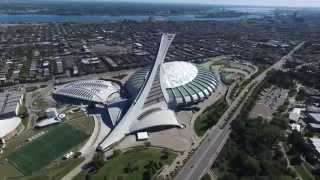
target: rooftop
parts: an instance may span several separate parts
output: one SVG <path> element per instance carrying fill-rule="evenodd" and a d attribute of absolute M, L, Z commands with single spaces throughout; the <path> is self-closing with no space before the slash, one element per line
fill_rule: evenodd
<path fill-rule="evenodd" d="M 289 117 L 289 118 L 292 122 L 293 121 L 297 122 L 300 118 L 301 114 L 301 110 L 302 111 L 305 109 L 303 108 L 295 108 L 290 112 Z"/>
<path fill-rule="evenodd" d="M 320 122 L 320 113 L 309 113 L 309 114 L 315 121 Z"/>
<path fill-rule="evenodd" d="M 0 114 L 4 114 L 12 112 L 15 112 L 18 104 L 20 101 L 22 94 L 23 93 L 17 92 L 2 92 L 4 93 L 0 93 Z"/>
<path fill-rule="evenodd" d="M 316 151 L 320 153 L 320 139 L 318 138 L 310 138 L 310 139 L 312 143 L 315 147 L 315 149 L 318 150 Z"/>
<path fill-rule="evenodd" d="M 109 81 L 97 80 L 85 80 L 81 81 L 78 81 L 64 85 L 64 86 L 54 91 L 54 94 L 59 95 L 68 96 L 66 97 L 76 98 L 84 100 L 96 102 L 101 103 L 105 103 L 116 94 L 119 92 L 120 88 L 113 84 Z"/>
<path fill-rule="evenodd" d="M 190 82 L 194 79 L 195 79 L 198 73 L 198 70 L 196 66 L 190 63 L 181 61 L 176 61 L 172 62 L 168 62 L 163 64 L 162 67 L 164 71 L 163 78 L 164 78 L 164 82 L 167 88 L 173 88 L 181 86 L 186 84 Z"/>
<path fill-rule="evenodd" d="M 11 118 L 0 120 L 0 138 L 3 138 L 7 135 L 13 131 L 18 127 L 21 122 L 21 119 L 18 117 L 14 117 L 12 118 Z"/>

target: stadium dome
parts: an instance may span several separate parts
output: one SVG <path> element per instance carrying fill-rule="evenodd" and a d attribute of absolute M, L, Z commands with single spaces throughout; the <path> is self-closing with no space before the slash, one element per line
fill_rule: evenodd
<path fill-rule="evenodd" d="M 120 96 L 120 87 L 117 85 L 109 81 L 99 80 L 81 80 L 83 81 L 78 81 L 67 84 L 59 88 L 53 92 L 55 99 L 62 100 L 66 100 L 70 99 L 71 101 L 69 102 L 73 102 L 86 103 L 84 102 L 99 103 L 104 104 Z"/>
<path fill-rule="evenodd" d="M 169 103 L 173 105 L 183 106 L 195 103 L 202 101 L 213 93 L 214 93 L 218 85 L 217 79 L 213 73 L 206 69 L 202 67 L 188 62 L 178 61 L 172 62 L 166 62 L 161 66 L 162 70 L 162 75 L 160 79 L 166 90 L 169 96 Z M 136 97 L 136 96 L 144 81 L 151 69 L 151 67 L 146 67 L 134 73 L 126 83 L 126 89 L 132 98 Z"/>

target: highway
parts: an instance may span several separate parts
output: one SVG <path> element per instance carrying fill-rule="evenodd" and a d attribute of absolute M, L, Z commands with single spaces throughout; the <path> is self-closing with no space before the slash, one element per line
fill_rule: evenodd
<path fill-rule="evenodd" d="M 246 100 L 246 98 L 250 96 L 254 87 L 258 85 L 266 77 L 267 73 L 274 69 L 281 69 L 286 60 L 289 58 L 298 50 L 303 46 L 305 42 L 303 42 L 298 45 L 285 56 L 283 57 L 276 63 L 267 69 L 249 83 L 241 92 L 238 97 L 234 100 L 230 106 L 222 116 L 216 126 L 209 130 L 209 132 L 193 155 L 189 158 L 175 178 L 175 180 L 199 180 L 210 168 L 212 164 L 213 164 L 224 145 L 227 141 L 231 132 L 231 123 L 237 116 L 240 112 L 243 105 Z M 234 112 L 230 118 L 230 116 L 233 110 Z"/>

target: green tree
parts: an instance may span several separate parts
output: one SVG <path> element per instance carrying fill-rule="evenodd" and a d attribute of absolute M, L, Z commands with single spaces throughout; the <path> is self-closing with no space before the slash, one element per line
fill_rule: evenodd
<path fill-rule="evenodd" d="M 221 180 L 238 180 L 237 176 L 234 174 L 230 172 L 224 172 L 223 175 L 218 179 Z"/>
<path fill-rule="evenodd" d="M 245 175 L 254 176 L 259 175 L 259 174 L 261 170 L 261 168 L 259 162 L 254 158 L 250 156 L 249 155 L 245 161 L 244 161 L 242 165 L 243 165 L 242 170 L 244 171 Z"/>
<path fill-rule="evenodd" d="M 302 153 L 306 150 L 305 145 L 305 143 L 303 137 L 300 132 L 299 132 L 295 130 L 293 130 L 292 133 L 290 133 L 287 140 L 288 140 L 288 144 L 292 145 L 291 146 L 291 149 L 292 153 Z"/>

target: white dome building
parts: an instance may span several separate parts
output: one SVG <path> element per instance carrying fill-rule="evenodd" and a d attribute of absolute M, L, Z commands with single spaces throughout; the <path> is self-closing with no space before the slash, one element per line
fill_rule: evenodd
<path fill-rule="evenodd" d="M 161 80 L 163 83 L 169 96 L 169 104 L 177 106 L 183 106 L 196 103 L 202 101 L 215 92 L 218 85 L 218 81 L 216 77 L 213 73 L 202 67 L 188 62 L 178 61 L 168 62 L 163 63 L 162 67 L 162 73 Z M 135 98 L 145 79 L 152 67 L 147 67 L 138 71 L 130 78 L 126 84 L 126 90 L 128 91 L 131 98 Z"/>
<path fill-rule="evenodd" d="M 108 102 L 120 97 L 120 86 L 109 81 L 99 80 L 81 80 L 83 81 L 78 81 L 66 84 L 61 87 L 57 89 L 53 92 L 53 97 L 58 100 L 64 101 L 68 101 L 74 103 L 94 103 L 105 104 Z"/>

